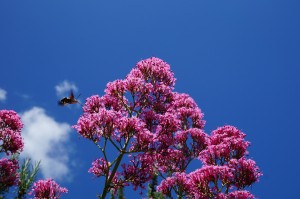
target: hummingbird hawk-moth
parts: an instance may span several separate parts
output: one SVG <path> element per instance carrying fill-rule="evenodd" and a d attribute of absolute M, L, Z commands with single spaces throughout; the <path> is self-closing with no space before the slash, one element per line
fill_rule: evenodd
<path fill-rule="evenodd" d="M 68 104 L 77 104 L 79 101 L 76 99 L 75 98 L 73 92 L 73 90 L 70 91 L 70 95 L 69 97 L 65 97 L 58 101 L 58 104 L 62 106 L 64 106 Z M 77 98 L 81 95 L 79 94 Z"/>

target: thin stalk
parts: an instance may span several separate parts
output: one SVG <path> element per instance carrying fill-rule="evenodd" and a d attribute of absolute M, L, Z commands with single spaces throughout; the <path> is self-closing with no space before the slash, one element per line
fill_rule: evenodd
<path fill-rule="evenodd" d="M 109 191 L 111 182 L 112 182 L 113 178 L 114 177 L 117 170 L 125 153 L 127 147 L 129 143 L 129 140 L 131 139 L 128 139 L 125 144 L 125 145 L 121 151 L 120 152 L 119 156 L 116 158 L 114 162 L 115 162 L 113 169 L 109 177 L 105 182 L 105 184 L 102 194 L 100 198 L 103 199 L 105 199 L 106 196 Z"/>

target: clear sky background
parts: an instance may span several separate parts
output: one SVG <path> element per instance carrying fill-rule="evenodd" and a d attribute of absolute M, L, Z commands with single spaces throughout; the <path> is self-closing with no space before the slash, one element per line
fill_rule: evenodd
<path fill-rule="evenodd" d="M 236 0 L 226 1 L 190 0 L 186 1 L 172 0 L 154 0 L 150 1 L 134 0 L 105 1 L 97 0 L 47 0 L 16 1 L 2 0 L 0 4 L 0 109 L 13 109 L 20 113 L 25 124 L 23 131 L 26 146 L 23 155 L 36 160 L 42 159 L 41 177 L 53 176 L 58 183 L 68 188 L 70 192 L 62 198 L 94 198 L 102 189 L 101 183 L 87 172 L 93 160 L 99 157 L 100 153 L 93 144 L 79 137 L 71 125 L 75 124 L 82 112 L 79 106 L 65 107 L 57 107 L 57 101 L 60 97 L 68 94 L 70 88 L 75 89 L 75 95 L 81 93 L 81 101 L 94 94 L 103 95 L 107 82 L 124 78 L 138 61 L 154 56 L 158 57 L 169 63 L 177 79 L 175 90 L 191 95 L 205 114 L 206 125 L 204 130 L 208 133 L 220 126 L 227 124 L 236 126 L 248 135 L 246 139 L 251 142 L 249 157 L 255 160 L 263 172 L 262 179 L 249 190 L 261 199 L 270 199 L 295 198 L 299 196 L 300 130 L 299 126 L 300 102 L 299 86 L 300 62 L 300 16 L 298 0 Z M 126 194 L 130 198 L 135 197 L 129 190 Z"/>

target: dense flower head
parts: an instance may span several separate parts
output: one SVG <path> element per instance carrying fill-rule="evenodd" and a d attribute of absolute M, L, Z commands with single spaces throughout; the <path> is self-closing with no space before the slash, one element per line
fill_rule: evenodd
<path fill-rule="evenodd" d="M 21 122 L 20 118 L 16 112 L 12 110 L 0 110 L 0 127 L 3 128 L 10 128 L 11 130 L 20 131 L 23 126 L 22 122 Z"/>
<path fill-rule="evenodd" d="M 78 120 L 77 125 L 72 126 L 82 135 L 82 136 L 86 138 L 94 141 L 95 140 L 99 141 L 101 137 L 109 137 L 114 131 L 117 125 L 119 120 L 121 117 L 121 113 L 113 110 L 101 109 L 99 109 L 97 113 L 90 114 L 88 113 L 85 114 Z"/>
<path fill-rule="evenodd" d="M 205 166 L 200 169 L 195 170 L 195 171 L 190 173 L 188 176 L 190 180 L 189 183 L 191 187 L 192 192 L 190 193 L 198 197 L 195 198 L 211 198 L 218 193 L 221 188 L 220 185 L 225 185 L 230 183 L 232 178 L 233 178 L 233 175 L 230 168 L 226 166 Z"/>
<path fill-rule="evenodd" d="M 224 141 L 227 141 L 231 139 L 235 139 L 239 138 L 241 139 L 245 138 L 246 135 L 235 127 L 234 126 L 227 125 L 218 128 L 212 132 L 211 137 L 211 144 L 218 144 Z"/>
<path fill-rule="evenodd" d="M 171 177 L 167 177 L 164 181 L 163 179 L 159 186 L 157 186 L 157 190 L 165 195 L 170 196 L 171 194 L 172 189 L 176 190 L 178 192 L 182 192 L 189 193 L 191 188 L 189 184 L 189 181 L 187 175 L 183 172 L 175 172 Z"/>
<path fill-rule="evenodd" d="M 210 143 L 208 147 L 200 153 L 199 158 L 206 164 L 211 165 L 224 164 L 233 158 L 238 159 L 242 157 L 246 154 L 247 154 L 247 147 L 248 147 L 250 143 L 249 142 L 244 140 L 245 134 L 243 133 L 235 127 L 227 125 L 222 127 L 221 127 L 213 131 L 211 136 L 210 137 Z"/>
<path fill-rule="evenodd" d="M 245 191 L 239 190 L 237 191 L 236 191 L 229 193 L 227 198 L 230 199 L 253 199 L 255 198 L 254 195 L 252 195 L 249 191 Z"/>
<path fill-rule="evenodd" d="M 255 198 L 254 195 L 253 195 L 248 191 L 240 190 L 235 191 L 231 192 L 228 194 L 221 193 L 216 196 L 216 199 L 253 199 Z"/>
<path fill-rule="evenodd" d="M 161 82 L 165 85 L 170 86 L 174 86 L 175 82 L 174 74 L 173 73 L 170 68 L 170 65 L 160 59 L 155 57 L 152 57 L 141 61 L 136 64 L 136 66 L 139 71 L 140 72 L 136 72 L 136 70 L 129 74 L 129 76 L 135 76 L 140 77 L 141 74 L 145 80 L 154 84 L 157 83 Z"/>
<path fill-rule="evenodd" d="M 18 168 L 19 170 L 19 165 L 17 160 L 13 159 L 2 158 L 1 160 L 0 158 L 0 191 L 12 186 L 17 185 L 19 177 L 19 175 L 17 172 Z"/>
<path fill-rule="evenodd" d="M 143 132 L 144 128 L 145 125 L 144 125 L 143 121 L 136 117 L 127 118 L 123 117 L 118 120 L 117 129 L 118 127 L 118 133 L 114 136 L 116 136 L 116 140 L 118 140 L 118 141 L 123 137 L 126 139 L 128 139 L 133 136 L 136 135 L 140 134 L 140 132 Z"/>
<path fill-rule="evenodd" d="M 131 144 L 131 146 L 129 150 L 131 152 L 143 152 L 148 151 L 152 142 L 153 144 L 154 136 L 147 128 L 143 128 L 134 135 L 133 136 L 134 139 L 130 142 Z"/>
<path fill-rule="evenodd" d="M 123 170 L 122 173 L 122 175 L 124 179 L 124 181 L 129 182 L 133 185 L 133 187 L 135 190 L 139 188 L 145 188 L 144 185 L 147 181 L 151 180 L 153 170 L 153 166 L 147 161 L 149 160 L 143 160 L 143 157 L 146 157 L 142 155 L 140 156 L 132 156 L 134 157 L 130 160 L 130 164 L 125 164 L 125 163 L 121 165 Z"/>
<path fill-rule="evenodd" d="M 177 172 L 184 171 L 187 165 L 189 159 L 187 159 L 184 155 L 182 151 L 176 149 L 168 148 L 169 149 L 164 149 L 160 151 L 154 156 L 156 160 L 156 167 L 157 167 L 159 171 L 166 172 Z"/>
<path fill-rule="evenodd" d="M 184 131 L 188 128 L 203 128 L 205 124 L 205 122 L 203 119 L 204 114 L 202 113 L 200 108 L 199 108 L 195 102 L 188 94 L 174 93 L 174 99 L 172 102 L 172 109 L 171 111 L 178 116 L 181 121 L 181 127 Z"/>
<path fill-rule="evenodd" d="M 105 108 L 104 105 L 103 99 L 97 95 L 94 95 L 86 99 L 86 101 L 83 107 L 84 112 L 92 114 L 93 113 L 98 113 L 100 108 Z"/>
<path fill-rule="evenodd" d="M 253 183 L 258 181 L 260 176 L 262 175 L 259 168 L 253 160 L 244 158 L 240 158 L 239 160 L 235 159 L 230 160 L 228 166 L 234 170 L 234 175 L 233 184 L 239 189 L 244 188 L 253 184 Z"/>
<path fill-rule="evenodd" d="M 123 80 L 118 80 L 120 79 L 108 83 L 106 88 L 105 91 L 106 94 L 117 98 L 122 98 L 122 97 L 126 90 L 125 89 L 125 81 Z"/>
<path fill-rule="evenodd" d="M 188 160 L 191 159 L 197 158 L 200 152 L 206 148 L 208 144 L 208 135 L 201 129 L 196 128 L 192 128 L 184 131 L 177 131 L 175 135 L 175 148 L 181 151 L 185 156 Z"/>
<path fill-rule="evenodd" d="M 107 174 L 109 170 L 109 165 L 110 167 L 111 163 L 106 161 L 104 158 L 100 158 L 93 161 L 92 166 L 88 171 L 89 173 L 93 173 L 96 177 L 105 176 L 105 174 Z"/>
<path fill-rule="evenodd" d="M 21 122 L 20 118 L 16 112 L 11 110 L 0 110 L 0 152 L 6 152 L 7 154 L 20 152 L 23 150 L 24 144 L 21 135 L 21 129 L 23 126 L 22 122 Z"/>
<path fill-rule="evenodd" d="M 32 191 L 28 194 L 33 195 L 34 195 L 34 199 L 56 199 L 60 198 L 61 194 L 63 193 L 67 193 L 68 191 L 66 188 L 60 187 L 60 185 L 56 183 L 53 179 L 47 179 L 45 180 L 40 180 L 34 183 Z"/>
<path fill-rule="evenodd" d="M 179 128 L 179 122 L 178 118 L 174 115 L 169 113 L 168 113 L 161 115 L 157 115 L 158 120 L 158 124 L 154 133 L 155 135 L 155 140 L 153 141 L 156 141 L 157 150 L 161 150 L 169 147 L 174 144 L 174 137 L 175 133 Z"/>
<path fill-rule="evenodd" d="M 153 93 L 153 88 L 154 88 L 152 84 L 147 82 L 145 82 L 145 80 L 141 78 L 134 77 L 130 77 L 128 76 L 125 80 L 125 85 L 126 91 L 130 92 L 132 94 L 137 94 L 137 96 L 141 98 L 143 96 L 149 95 L 152 91 Z"/>

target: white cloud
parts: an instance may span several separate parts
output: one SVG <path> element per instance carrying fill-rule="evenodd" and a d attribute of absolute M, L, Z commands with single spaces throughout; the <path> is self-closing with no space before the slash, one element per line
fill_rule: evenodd
<path fill-rule="evenodd" d="M 0 101 L 5 101 L 6 99 L 6 94 L 7 94 L 6 90 L 0 88 Z"/>
<path fill-rule="evenodd" d="M 64 81 L 55 86 L 55 88 L 57 96 L 61 97 L 66 96 L 68 96 L 70 94 L 70 90 L 74 90 L 72 91 L 77 92 L 78 90 L 77 86 L 73 83 L 70 82 L 66 80 L 64 80 Z"/>
<path fill-rule="evenodd" d="M 34 162 L 42 161 L 40 167 L 42 175 L 46 178 L 50 177 L 58 180 L 65 179 L 65 177 L 69 176 L 69 169 L 68 165 L 69 157 L 69 150 L 68 146 L 69 136 L 71 129 L 70 125 L 66 123 L 60 123 L 56 121 L 51 117 L 46 114 L 44 109 L 37 107 L 33 107 L 33 108 L 21 114 L 21 118 L 24 125 L 22 132 L 22 135 L 24 139 L 24 150 L 21 154 L 22 157 L 28 157 Z"/>

